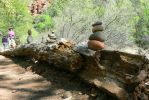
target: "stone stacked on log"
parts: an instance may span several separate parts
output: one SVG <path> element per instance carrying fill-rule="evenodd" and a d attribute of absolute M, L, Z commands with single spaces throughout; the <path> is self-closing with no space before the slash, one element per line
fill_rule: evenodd
<path fill-rule="evenodd" d="M 93 26 L 92 30 L 93 34 L 94 32 L 103 31 L 104 29 L 102 25 L 102 22 L 97 22 L 91 25 Z"/>
<path fill-rule="evenodd" d="M 89 40 L 88 43 L 88 48 L 92 49 L 93 50 L 97 51 L 103 48 L 104 48 L 104 43 L 97 40 Z"/>
<path fill-rule="evenodd" d="M 56 42 L 56 37 L 54 33 L 52 32 L 53 33 L 49 33 L 47 38 L 46 43 L 52 43 Z"/>
<path fill-rule="evenodd" d="M 88 45 L 89 49 L 96 51 L 97 51 L 104 48 L 105 47 L 104 42 L 105 38 L 104 40 L 104 36 L 102 32 L 104 29 L 102 25 L 102 22 L 97 21 L 96 23 L 92 24 L 93 28 L 92 29 L 93 34 L 91 34 L 89 38 Z"/>

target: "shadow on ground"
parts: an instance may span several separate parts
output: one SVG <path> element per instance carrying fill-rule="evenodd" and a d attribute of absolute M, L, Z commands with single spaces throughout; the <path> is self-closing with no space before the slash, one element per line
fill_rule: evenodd
<path fill-rule="evenodd" d="M 11 58 L 15 64 L 16 64 L 22 67 L 23 68 L 25 68 L 25 71 L 28 71 L 38 75 L 40 76 L 34 79 L 24 80 L 19 79 L 20 81 L 12 82 L 13 85 L 18 86 L 18 90 L 17 87 L 15 90 L 18 91 L 26 92 L 30 93 L 30 95 L 26 97 L 26 95 L 20 95 L 18 94 L 17 98 L 21 98 L 18 100 L 62 100 L 62 98 L 65 93 L 69 92 L 72 94 L 73 100 L 116 100 L 116 99 L 98 90 L 97 89 L 98 88 L 94 87 L 89 84 L 87 84 L 83 81 L 71 73 L 68 72 L 63 70 L 57 69 L 45 62 L 40 62 L 35 64 L 30 58 L 20 57 Z M 96 92 L 97 90 L 99 94 L 95 96 L 91 96 L 91 92 L 94 88 Z M 19 86 L 23 86 L 22 85 L 28 86 L 28 88 L 19 88 Z M 1 88 L 6 88 L 14 90 L 14 89 L 9 87 L 0 87 Z M 6 76 L 0 76 L 0 79 L 4 79 L 2 78 Z M 36 88 L 37 89 L 32 89 L 32 85 Z M 42 89 L 41 87 L 40 85 L 42 85 Z M 21 99 L 24 98 L 26 99 Z M 28 77 L 30 77 L 29 75 Z"/>

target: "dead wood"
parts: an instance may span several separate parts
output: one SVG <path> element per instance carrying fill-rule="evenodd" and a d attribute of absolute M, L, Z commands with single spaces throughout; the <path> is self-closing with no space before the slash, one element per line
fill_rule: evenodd
<path fill-rule="evenodd" d="M 47 61 L 48 63 L 53 65 L 58 68 L 67 70 L 76 74 L 84 80 L 89 83 L 94 85 L 100 89 L 113 96 L 119 99 L 120 100 L 125 100 L 129 98 L 133 99 L 135 98 L 139 98 L 141 94 L 139 93 L 142 93 L 147 99 L 148 93 L 148 88 L 147 88 L 149 83 L 147 79 L 149 75 L 148 74 L 148 59 L 144 57 L 146 56 L 140 55 L 136 55 L 118 51 L 106 50 L 102 50 L 100 51 L 100 55 L 99 57 L 100 61 L 98 61 L 100 65 L 97 64 L 97 61 L 94 56 L 94 52 L 89 52 L 91 51 L 86 48 L 80 47 L 74 49 L 74 44 L 70 42 L 64 41 L 66 42 L 59 42 L 52 44 L 46 44 L 40 43 L 38 44 L 34 43 L 30 44 L 22 45 L 14 50 L 10 51 L 1 52 L 0 54 L 6 56 L 29 56 L 41 61 Z M 100 69 L 102 68 L 100 66 L 104 67 L 104 69 Z M 85 50 L 86 51 L 81 51 L 81 50 Z M 138 85 L 141 84 L 141 86 Z"/>

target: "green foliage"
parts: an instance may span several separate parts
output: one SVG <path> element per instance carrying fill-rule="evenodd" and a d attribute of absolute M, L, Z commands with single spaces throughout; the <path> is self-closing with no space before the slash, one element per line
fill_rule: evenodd
<path fill-rule="evenodd" d="M 97 11 L 102 10 L 100 9 L 96 9 L 93 5 L 93 1 L 91 0 L 80 0 L 76 2 L 76 0 L 55 0 L 54 2 L 47 12 L 49 12 L 50 15 L 54 17 L 55 26 L 54 27 L 56 31 L 57 36 L 61 38 L 61 37 L 77 41 L 79 41 L 84 38 L 85 40 L 84 36 L 88 37 L 86 36 L 88 35 L 84 35 L 86 31 L 90 30 L 88 28 L 92 19 Z M 52 9 L 56 9 L 54 11 L 55 13 L 53 14 L 50 12 L 54 10 Z M 79 34 L 83 34 L 81 35 L 79 37 Z M 103 9 L 102 11 L 104 12 Z"/>
<path fill-rule="evenodd" d="M 14 30 L 17 36 L 21 37 L 20 38 L 24 37 L 22 36 L 25 35 L 28 29 L 31 28 L 32 28 L 32 23 L 33 19 L 29 12 L 28 7 L 30 1 L 28 0 L 0 0 L 0 21 L 1 19 L 0 24 L 0 28 L 6 35 L 8 31 L 8 29 L 10 26 L 14 27 Z"/>
<path fill-rule="evenodd" d="M 126 45 L 133 42 L 132 40 L 136 41 L 140 41 L 140 36 L 149 34 L 149 1 L 147 0 L 77 0 L 79 1 L 73 0 L 54 0 L 54 1 L 51 7 L 47 11 L 50 16 L 54 17 L 55 25 L 54 27 L 56 31 L 57 36 L 67 38 L 78 42 L 86 40 L 91 33 L 91 24 L 95 22 L 96 21 L 102 21 L 105 28 L 105 29 L 104 33 L 107 35 L 107 39 L 106 44 L 110 46 L 116 45 L 121 47 L 122 46 Z"/>
<path fill-rule="evenodd" d="M 77 0 L 79 1 L 73 0 L 69 0 L 65 2 L 62 1 L 64 0 L 53 0 L 55 1 L 52 6 L 48 9 L 49 14 L 54 17 L 55 25 L 54 27 L 56 31 L 57 36 L 61 38 L 61 37 L 76 41 L 77 42 L 79 42 L 87 40 L 89 35 L 92 33 L 91 28 L 93 27 L 90 25 L 96 21 L 102 21 L 105 28 L 105 31 L 104 31 L 107 36 L 107 37 L 112 38 L 105 42 L 111 46 L 113 44 L 119 45 L 121 46 L 123 42 L 124 41 L 128 40 L 128 35 L 132 33 L 132 29 L 134 29 L 134 23 L 129 21 L 132 20 L 135 15 L 135 12 L 133 12 L 133 8 L 131 3 L 130 0 Z M 55 13 L 50 13 L 53 11 Z"/>
<path fill-rule="evenodd" d="M 51 17 L 55 17 L 59 15 L 60 14 L 63 9 L 64 11 L 64 7 L 65 8 L 67 3 L 68 3 L 69 0 L 54 0 L 52 4 L 48 9 L 46 12 L 46 14 L 50 15 Z"/>
<path fill-rule="evenodd" d="M 53 28 L 54 24 L 54 23 L 51 16 L 44 14 L 43 15 L 37 16 L 34 21 L 35 25 L 34 24 L 34 28 L 40 32 L 45 32 L 52 28 Z"/>
<path fill-rule="evenodd" d="M 134 39 L 136 43 L 137 43 L 139 47 L 143 47 L 144 49 L 145 45 L 149 44 L 149 42 L 146 41 L 145 37 L 149 36 L 149 1 L 147 0 L 137 0 L 139 1 L 135 4 L 134 8 L 136 9 L 137 14 L 134 18 L 134 20 L 136 23 L 135 22 L 135 27 L 136 31 L 134 33 Z M 136 7 L 137 5 L 137 9 Z"/>

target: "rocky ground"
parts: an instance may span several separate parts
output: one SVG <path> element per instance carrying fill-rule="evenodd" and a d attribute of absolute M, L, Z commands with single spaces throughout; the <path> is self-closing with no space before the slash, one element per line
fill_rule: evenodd
<path fill-rule="evenodd" d="M 70 73 L 60 70 L 59 71 L 46 63 L 42 62 L 43 63 L 36 62 L 35 60 L 31 60 L 28 58 L 13 58 L 12 60 L 3 56 L 0 56 L 0 100 L 115 100 L 114 98 L 110 97 L 106 94 L 98 90 L 94 87 L 88 84 L 86 84 L 81 80 L 76 77 Z M 98 92 L 95 91 L 97 91 L 101 94 L 95 94 Z"/>

